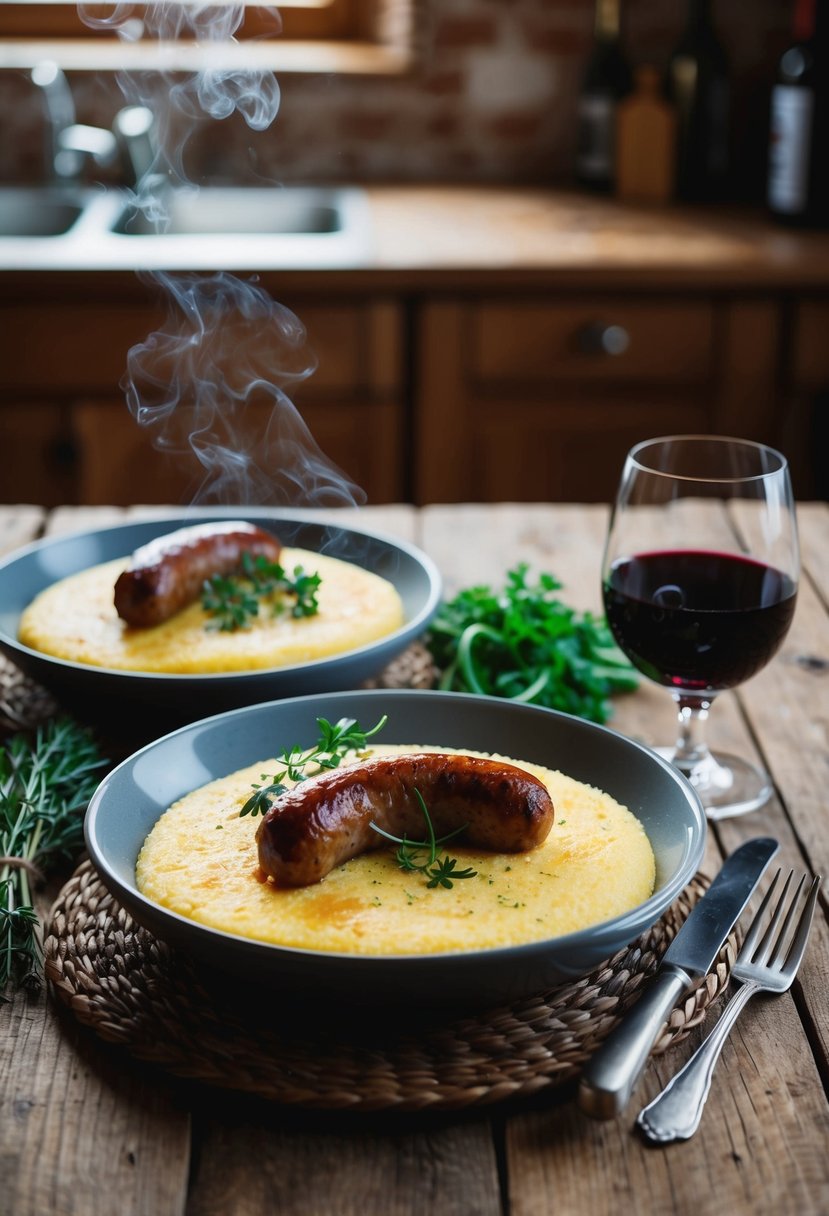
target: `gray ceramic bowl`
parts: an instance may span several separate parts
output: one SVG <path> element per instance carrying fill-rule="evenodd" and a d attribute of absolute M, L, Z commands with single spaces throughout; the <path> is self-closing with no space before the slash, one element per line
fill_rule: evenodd
<path fill-rule="evenodd" d="M 430 993 L 452 1003 L 481 1003 L 515 999 L 588 971 L 654 924 L 696 872 L 705 847 L 706 819 L 694 790 L 671 766 L 652 751 L 608 729 L 557 712 L 491 698 L 439 692 L 366 690 L 286 700 L 230 712 L 187 726 L 147 746 L 115 769 L 101 784 L 90 804 L 85 824 L 87 847 L 104 883 L 136 920 L 157 935 L 216 968 L 278 987 L 285 996 L 301 994 L 362 1001 L 423 1001 Z M 188 791 L 295 744 L 311 744 L 317 737 L 317 716 L 334 721 L 346 715 L 368 728 L 387 713 L 383 742 L 429 743 L 509 754 L 556 768 L 607 791 L 637 814 L 650 839 L 658 865 L 654 895 L 625 915 L 573 934 L 524 946 L 432 955 L 365 957 L 279 947 L 211 930 L 143 898 L 135 886 L 135 862 L 144 839 L 165 808 Z"/>
<path fill-rule="evenodd" d="M 36 542 L 8 556 L 0 565 L 0 649 L 25 672 L 56 695 L 65 707 L 93 720 L 112 719 L 114 705 L 118 713 L 148 716 L 163 729 L 220 711 L 282 697 L 353 688 L 377 673 L 425 629 L 440 602 L 441 579 L 432 561 L 412 545 L 368 531 L 321 521 L 311 513 L 240 509 L 232 513 L 226 510 L 128 523 Z M 338 557 L 379 574 L 395 584 L 404 604 L 405 624 L 387 637 L 343 654 L 303 664 L 236 673 L 171 675 L 120 671 L 53 658 L 21 644 L 17 638 L 21 613 L 34 597 L 53 582 L 90 566 L 123 556 L 152 539 L 192 522 L 208 522 L 243 518 L 278 534 L 283 543 Z"/>

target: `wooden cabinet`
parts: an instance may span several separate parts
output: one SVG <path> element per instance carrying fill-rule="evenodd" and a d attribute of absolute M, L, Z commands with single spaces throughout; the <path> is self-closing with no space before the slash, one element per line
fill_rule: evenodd
<path fill-rule="evenodd" d="M 773 385 L 778 356 L 778 309 L 772 302 L 701 296 L 696 299 L 662 293 L 643 296 L 598 293 L 566 296 L 494 293 L 484 298 L 455 297 L 425 304 L 418 324 L 419 370 L 415 409 L 416 499 L 421 502 L 480 500 L 608 501 L 613 496 L 626 451 L 638 440 L 662 434 L 697 432 L 733 433 L 764 440 L 773 440 Z"/>
<path fill-rule="evenodd" d="M 174 418 L 162 403 L 172 400 L 168 362 L 147 385 L 141 410 L 128 409 L 122 384 L 130 349 L 170 329 L 164 313 L 131 275 L 118 282 L 94 274 L 57 285 L 27 279 L 22 300 L 0 286 L 0 448 L 4 456 L 0 501 L 99 504 L 222 502 L 331 503 L 364 493 L 369 503 L 483 501 L 608 501 L 614 493 L 625 454 L 634 442 L 661 434 L 699 432 L 731 434 L 774 443 L 790 454 L 797 496 L 829 495 L 823 452 L 829 439 L 829 301 L 825 290 L 698 281 L 690 288 L 640 283 L 633 271 L 613 290 L 593 273 L 591 289 L 529 278 L 514 285 L 495 271 L 460 282 L 385 276 L 288 285 L 284 299 L 308 334 L 284 350 L 266 328 L 246 343 L 230 319 L 223 328 L 224 354 L 184 379 Z M 273 299 L 283 299 L 283 283 L 264 281 Z M 252 385 L 231 408 L 230 388 Z M 317 369 L 307 377 L 296 374 L 313 355 Z M 331 464 L 341 470 L 341 493 L 325 490 L 337 482 Z M 214 460 L 218 444 L 226 453 L 225 464 Z"/>
<path fill-rule="evenodd" d="M 141 405 L 128 408 L 123 384 L 130 350 L 154 333 L 161 348 L 174 329 L 161 308 L 76 297 L 46 305 L 34 302 L 0 307 L 0 332 L 5 356 L 0 362 L 0 441 L 4 456 L 3 501 L 74 502 L 87 504 L 188 503 L 206 495 L 207 500 L 329 504 L 351 494 L 379 503 L 403 499 L 403 311 L 395 299 L 375 295 L 324 301 L 300 298 L 290 302 L 308 337 L 292 335 L 282 348 L 277 325 L 263 329 L 263 340 L 240 340 L 231 317 L 212 341 L 223 353 L 188 368 L 186 342 L 182 351 L 180 390 L 172 382 L 174 361 L 163 357 L 153 364 L 154 378 L 143 385 Z M 295 373 L 316 363 L 315 371 L 306 377 Z"/>

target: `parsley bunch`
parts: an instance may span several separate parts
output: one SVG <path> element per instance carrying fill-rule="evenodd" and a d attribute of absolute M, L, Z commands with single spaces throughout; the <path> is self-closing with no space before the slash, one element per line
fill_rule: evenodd
<path fill-rule="evenodd" d="M 230 632 L 246 628 L 258 614 L 261 602 L 270 601 L 274 616 L 285 610 L 287 596 L 293 600 L 290 609 L 291 617 L 300 618 L 315 615 L 318 611 L 317 593 L 321 580 L 318 574 L 309 574 L 298 564 L 290 576 L 278 562 L 271 562 L 262 555 L 253 557 L 247 552 L 242 555 L 242 573 L 227 576 L 216 575 L 205 581 L 201 599 L 203 611 L 214 619 L 207 625 L 208 629 Z"/>
<path fill-rule="evenodd" d="M 562 603 L 555 593 L 563 586 L 551 574 L 541 573 L 536 582 L 528 582 L 528 565 L 523 562 L 508 572 L 503 591 L 482 585 L 465 589 L 440 607 L 425 640 L 441 673 L 440 689 L 492 695 L 553 708 L 603 724 L 610 715 L 609 699 L 614 693 L 633 690 L 638 684 L 638 675 L 616 645 L 605 620 L 588 613 L 581 614 Z"/>
<path fill-rule="evenodd" d="M 368 739 L 380 731 L 388 720 L 385 715 L 368 732 L 361 728 L 355 719 L 343 718 L 333 724 L 323 717 L 316 720 L 320 733 L 317 743 L 312 748 L 302 748 L 296 745 L 285 751 L 277 758 L 285 767 L 274 775 L 262 774 L 261 780 L 267 784 L 253 787 L 256 792 L 245 802 L 239 816 L 266 814 L 272 802 L 289 788 L 285 783 L 286 779 L 296 783 L 313 774 L 305 770 L 313 764 L 313 772 L 338 768 L 348 751 L 364 749 Z"/>

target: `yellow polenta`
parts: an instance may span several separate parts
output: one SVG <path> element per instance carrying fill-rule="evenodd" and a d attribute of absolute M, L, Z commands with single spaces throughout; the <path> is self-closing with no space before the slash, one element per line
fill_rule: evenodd
<path fill-rule="evenodd" d="M 428 889 L 424 876 L 399 869 L 392 846 L 350 860 L 313 886 L 283 890 L 260 880 L 255 834 L 259 820 L 238 816 L 240 808 L 264 773 L 273 773 L 278 766 L 270 760 L 215 781 L 179 800 L 159 819 L 144 844 L 137 863 L 137 886 L 147 897 L 184 916 L 228 933 L 281 945 L 330 952 L 383 955 L 425 954 L 519 944 L 560 935 L 618 916 L 651 896 L 656 871 L 651 846 L 639 820 L 604 792 L 537 765 L 495 757 L 524 768 L 546 782 L 555 805 L 555 822 L 547 841 L 530 852 L 515 854 L 490 853 L 447 845 L 459 868 L 472 867 L 478 874 L 449 888 Z M 375 747 L 370 754 L 450 749 L 430 747 Z"/>
<path fill-rule="evenodd" d="M 308 574 L 319 573 L 318 614 L 295 620 L 287 611 L 273 616 L 266 606 L 248 628 L 234 632 L 205 629 L 208 619 L 197 601 L 157 627 L 140 629 L 128 627 L 118 616 L 113 603 L 114 583 L 127 564 L 127 558 L 96 566 L 57 582 L 42 592 L 22 614 L 18 638 L 26 645 L 59 658 L 114 669 L 145 672 L 198 673 L 251 670 L 302 663 L 342 653 L 386 636 L 404 623 L 403 607 L 397 591 L 387 580 L 347 562 L 298 549 L 285 548 L 279 561 L 288 572 L 300 564 Z"/>

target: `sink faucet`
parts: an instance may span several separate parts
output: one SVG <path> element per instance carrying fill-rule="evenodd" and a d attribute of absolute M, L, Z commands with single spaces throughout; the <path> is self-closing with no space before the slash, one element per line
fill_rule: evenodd
<path fill-rule="evenodd" d="M 65 176 L 58 169 L 61 150 L 60 139 L 62 133 L 74 125 L 76 118 L 74 102 L 67 79 L 57 64 L 47 60 L 36 64 L 31 73 L 31 81 L 41 89 L 45 105 L 48 123 L 46 151 L 46 164 L 48 177 Z M 80 170 L 82 160 L 78 157 L 68 164 L 69 170 L 68 176 L 76 175 Z M 64 166 L 68 167 L 65 159 Z"/>
<path fill-rule="evenodd" d="M 49 175 L 63 182 L 78 180 L 87 156 L 101 167 L 109 167 L 122 153 L 134 183 L 139 182 L 152 166 L 155 154 L 152 138 L 153 113 L 145 106 L 129 106 L 118 112 L 113 123 L 113 130 L 77 123 L 72 92 L 65 75 L 58 65 L 51 61 L 41 61 L 31 72 L 31 81 L 41 89 L 46 107 L 48 121 L 47 164 Z"/>

